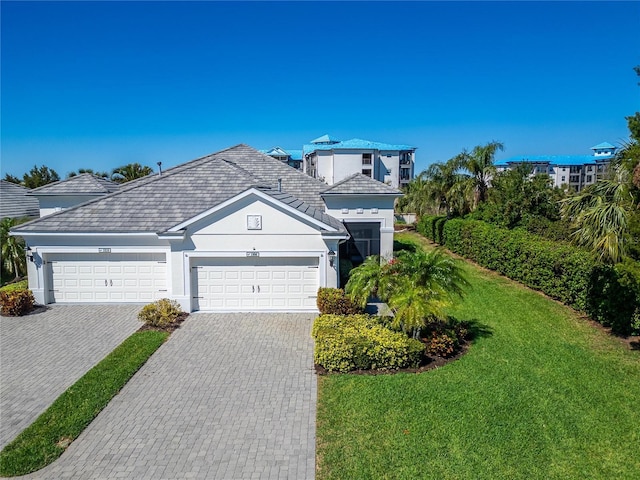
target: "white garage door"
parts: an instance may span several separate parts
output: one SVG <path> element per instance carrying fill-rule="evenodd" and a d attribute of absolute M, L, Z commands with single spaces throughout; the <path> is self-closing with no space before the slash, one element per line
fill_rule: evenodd
<path fill-rule="evenodd" d="M 250 257 L 248 258 L 225 258 L 197 259 L 192 266 L 192 290 L 194 309 L 206 311 L 263 311 L 312 310 L 316 309 L 316 300 L 319 283 L 318 257 L 302 258 L 274 258 Z"/>
<path fill-rule="evenodd" d="M 153 301 L 167 296 L 165 255 L 160 253 L 115 254 L 56 254 L 47 256 L 50 292 L 50 302 L 63 303 L 90 302 L 100 303 L 137 302 L 144 303 Z"/>

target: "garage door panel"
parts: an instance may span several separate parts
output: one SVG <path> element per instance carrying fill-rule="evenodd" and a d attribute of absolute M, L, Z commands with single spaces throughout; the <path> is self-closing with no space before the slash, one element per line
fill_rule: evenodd
<path fill-rule="evenodd" d="M 139 303 L 152 301 L 166 296 L 166 266 L 164 254 L 119 254 L 115 255 L 93 254 L 62 254 L 48 255 L 46 259 L 49 270 L 50 301 L 61 303 L 92 302 L 98 303 L 111 302 L 132 302 Z"/>
<path fill-rule="evenodd" d="M 319 281 L 318 257 L 287 258 L 252 257 L 248 258 L 214 258 L 193 260 L 192 291 L 194 299 L 194 309 L 209 311 L 222 310 L 238 310 L 242 311 L 263 310 L 285 311 L 289 310 L 316 310 L 316 298 Z"/>

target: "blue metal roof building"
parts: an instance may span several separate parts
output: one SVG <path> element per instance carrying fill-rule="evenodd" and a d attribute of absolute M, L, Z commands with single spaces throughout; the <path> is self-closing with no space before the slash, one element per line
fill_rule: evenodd
<path fill-rule="evenodd" d="M 616 147 L 605 141 L 592 147 L 593 155 L 523 155 L 511 157 L 494 162 L 499 172 L 520 164 L 532 164 L 532 174 L 547 174 L 552 178 L 554 186 L 561 187 L 567 185 L 578 192 L 583 188 L 594 183 L 605 175 L 609 163 L 615 156 Z"/>

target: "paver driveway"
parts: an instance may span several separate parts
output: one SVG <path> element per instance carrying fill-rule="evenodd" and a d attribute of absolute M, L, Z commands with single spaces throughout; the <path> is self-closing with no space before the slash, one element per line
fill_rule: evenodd
<path fill-rule="evenodd" d="M 168 340 L 63 455 L 58 461 L 27 478 L 50 479 L 72 478 L 83 479 L 127 478 L 132 479 L 313 479 L 315 468 L 315 430 L 316 378 L 313 369 L 311 329 L 313 316 L 302 314 L 193 314 Z"/>
<path fill-rule="evenodd" d="M 132 333 L 142 325 L 137 319 L 137 312 L 142 308 L 138 305 L 103 306 L 91 305 L 54 305 L 46 310 L 23 317 L 0 317 L 0 450 L 38 417 L 56 398 Z"/>

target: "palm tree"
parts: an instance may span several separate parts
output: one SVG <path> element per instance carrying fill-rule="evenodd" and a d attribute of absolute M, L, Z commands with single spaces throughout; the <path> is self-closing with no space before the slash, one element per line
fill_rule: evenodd
<path fill-rule="evenodd" d="M 562 214 L 564 219 L 568 220 L 575 230 L 572 235 L 575 242 L 579 245 L 589 248 L 598 254 L 601 260 L 612 263 L 620 262 L 627 254 L 627 242 L 629 219 L 634 207 L 634 198 L 630 191 L 630 172 L 618 161 L 611 164 L 612 177 L 598 182 L 588 187 L 579 193 L 562 201 Z"/>
<path fill-rule="evenodd" d="M 111 175 L 112 180 L 118 183 L 123 183 L 147 176 L 153 173 L 153 169 L 147 166 L 143 166 L 138 163 L 132 163 L 122 166 L 118 167 L 114 169 Z"/>
<path fill-rule="evenodd" d="M 374 255 L 366 258 L 362 264 L 351 270 L 348 282 L 345 287 L 345 291 L 352 301 L 362 308 L 366 307 L 367 302 L 370 297 L 380 296 L 380 290 L 385 291 L 385 287 L 380 285 L 385 285 L 384 276 L 384 268 L 381 264 L 379 256 Z"/>
<path fill-rule="evenodd" d="M 449 217 L 453 213 L 465 214 L 468 210 L 467 193 L 467 183 L 469 176 L 459 171 L 459 166 L 456 159 L 452 159 L 446 162 L 439 162 L 431 165 L 417 176 L 407 187 L 403 202 L 411 211 L 421 215 L 428 213 L 440 214 L 443 210 Z"/>
<path fill-rule="evenodd" d="M 376 256 L 368 257 L 362 265 L 353 269 L 346 290 L 352 300 L 364 308 L 370 296 L 377 296 L 388 304 L 395 316 L 391 325 L 417 337 L 427 318 L 441 318 L 445 315 L 443 309 L 453 302 L 454 297 L 462 297 L 465 288 L 469 285 L 456 261 L 437 250 L 427 253 L 420 251 L 413 252 L 407 251 L 399 252 L 397 257 L 382 265 Z"/>
<path fill-rule="evenodd" d="M 88 173 L 101 178 L 107 178 L 107 179 L 111 176 L 106 172 L 94 171 L 93 169 L 89 168 L 80 168 L 76 171 L 72 171 L 67 174 L 67 178 L 71 178 L 82 174 Z"/>
<path fill-rule="evenodd" d="M 5 217 L 0 222 L 0 232 L 2 263 L 2 269 L 17 279 L 26 273 L 25 257 L 24 242 L 22 238 L 9 235 L 10 229 L 22 222 L 13 218 Z"/>
<path fill-rule="evenodd" d="M 478 204 L 486 201 L 491 178 L 495 175 L 496 171 L 494 164 L 496 151 L 504 149 L 504 145 L 496 141 L 492 141 L 485 145 L 474 147 L 471 153 L 464 151 L 454 159 L 459 167 L 467 170 L 471 175 L 474 194 L 474 209 Z"/>

